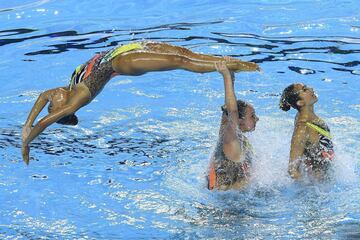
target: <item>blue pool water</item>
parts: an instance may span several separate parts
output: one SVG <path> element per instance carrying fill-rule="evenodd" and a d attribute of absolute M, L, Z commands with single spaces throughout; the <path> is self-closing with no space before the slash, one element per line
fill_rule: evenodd
<path fill-rule="evenodd" d="M 360 1 L 311 0 L 237 1 L 137 1 L 13 0 L 0 2 L 0 239 L 269 239 L 360 239 L 360 233 L 360 133 L 360 66 Z M 75 67 L 89 59 L 94 53 L 108 49 L 115 45 L 145 39 L 168 42 L 200 52 L 219 55 L 228 55 L 259 63 L 264 73 L 237 73 L 236 91 L 237 97 L 252 101 L 260 118 L 256 131 L 250 135 L 256 154 L 254 177 L 249 187 L 243 191 L 211 192 L 206 189 L 205 177 L 209 156 L 216 141 L 220 118 L 220 107 L 223 103 L 223 83 L 219 73 L 201 74 L 177 71 L 147 74 L 139 77 L 118 77 L 113 79 L 93 102 L 78 112 L 80 123 L 75 128 L 53 124 L 31 144 L 31 163 L 26 167 L 20 157 L 21 128 L 37 96 L 44 90 L 66 85 Z M 315 88 L 320 97 L 315 110 L 329 125 L 335 138 L 337 157 L 335 164 L 336 182 L 328 184 L 294 183 L 286 173 L 295 111 L 283 113 L 278 108 L 279 95 L 284 87 L 294 82 L 303 82 Z"/>

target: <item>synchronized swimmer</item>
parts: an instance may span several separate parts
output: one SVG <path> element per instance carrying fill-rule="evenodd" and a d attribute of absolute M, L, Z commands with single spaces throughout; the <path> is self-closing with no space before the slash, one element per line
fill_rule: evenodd
<path fill-rule="evenodd" d="M 319 180 L 326 180 L 331 178 L 332 166 L 332 161 L 335 155 L 332 140 L 329 128 L 323 120 L 314 113 L 314 104 L 319 100 L 313 89 L 301 83 L 295 83 L 297 84 L 292 84 L 285 88 L 280 100 L 280 108 L 285 111 L 287 111 L 291 108 L 295 108 L 298 112 L 295 119 L 294 130 L 291 142 L 291 146 L 289 164 L 288 170 L 291 177 L 295 179 L 303 178 L 305 176 Z"/>
<path fill-rule="evenodd" d="M 249 62 L 244 62 L 234 58 L 226 57 L 226 58 L 203 54 L 195 53 L 185 48 L 159 42 L 137 42 L 123 45 L 97 54 L 84 64 L 78 66 L 72 75 L 69 86 L 52 89 L 41 93 L 34 105 L 24 125 L 22 132 L 22 157 L 26 164 L 29 164 L 29 144 L 42 132 L 49 126 L 55 122 L 68 125 L 76 125 L 78 122 L 75 112 L 92 101 L 98 95 L 109 80 L 114 76 L 121 75 L 139 76 L 148 72 L 173 70 L 180 69 L 198 73 L 204 73 L 216 71 L 215 63 L 221 61 L 225 61 L 228 69 L 235 72 L 244 71 L 259 71 L 260 69 L 257 64 Z M 33 126 L 34 122 L 47 103 L 49 103 L 48 110 L 49 114 L 42 118 Z"/>
<path fill-rule="evenodd" d="M 244 101 L 236 99 L 234 88 L 234 72 L 249 71 L 260 71 L 259 65 L 251 62 L 246 62 L 230 57 L 221 57 L 196 53 L 185 48 L 164 43 L 143 41 L 126 44 L 97 54 L 88 61 L 75 69 L 68 86 L 55 88 L 41 93 L 34 105 L 23 127 L 22 134 L 22 156 L 25 163 L 29 165 L 29 144 L 50 125 L 54 123 L 69 125 L 76 125 L 79 121 L 75 114 L 80 108 L 88 104 L 99 94 L 110 79 L 118 75 L 138 76 L 150 72 L 180 69 L 198 73 L 204 73 L 217 71 L 223 75 L 225 91 L 225 104 L 222 108 L 222 115 L 218 142 L 210 161 L 208 176 L 208 188 L 220 190 L 237 189 L 241 188 L 247 184 L 251 175 L 253 154 L 252 147 L 244 133 L 255 130 L 256 123 L 259 120 L 252 105 Z M 289 175 L 295 179 L 300 179 L 307 175 L 319 180 L 325 179 L 329 174 L 334 156 L 334 151 L 329 128 L 314 112 L 314 105 L 317 101 L 317 97 L 312 88 L 300 83 L 290 85 L 284 89 L 280 102 L 280 108 L 286 112 L 292 107 L 298 111 L 295 121 L 295 127 L 292 139 L 289 163 Z M 48 103 L 48 114 L 33 125 L 38 115 Z"/>
<path fill-rule="evenodd" d="M 215 64 L 217 69 L 222 75 L 224 80 L 225 96 L 225 104 L 222 108 L 222 115 L 218 140 L 215 150 L 211 157 L 208 178 L 208 189 L 211 190 L 215 189 L 220 190 L 239 189 L 245 186 L 248 182 L 251 175 L 253 155 L 252 147 L 245 135 L 243 133 L 255 130 L 256 124 L 259 119 L 255 113 L 254 107 L 249 103 L 236 99 L 234 88 L 234 82 L 235 80 L 234 73 L 230 71 L 224 62 L 219 62 Z"/>

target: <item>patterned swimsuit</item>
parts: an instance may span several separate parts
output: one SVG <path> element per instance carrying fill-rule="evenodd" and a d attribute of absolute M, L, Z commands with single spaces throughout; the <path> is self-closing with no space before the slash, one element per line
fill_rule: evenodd
<path fill-rule="evenodd" d="M 130 51 L 142 50 L 146 44 L 143 43 L 132 43 L 130 44 L 122 45 L 113 49 L 97 54 L 92 58 L 84 64 L 81 65 L 76 68 L 72 75 L 69 85 L 70 90 L 76 85 L 82 82 L 87 86 L 91 94 L 91 97 L 94 98 L 102 89 L 111 78 L 117 75 L 114 71 L 112 67 L 112 60 L 117 56 Z"/>
<path fill-rule="evenodd" d="M 236 183 L 241 181 L 245 179 L 249 179 L 253 156 L 253 153 L 251 145 L 246 137 L 241 134 L 238 134 L 239 144 L 242 143 L 241 149 L 243 149 L 244 153 L 244 159 L 239 162 L 235 162 L 227 158 L 223 150 L 223 145 L 221 142 L 217 144 L 214 154 L 210 160 L 210 164 L 208 180 L 208 189 L 212 190 L 215 188 L 220 189 L 223 187 L 230 187 Z"/>
<path fill-rule="evenodd" d="M 333 158 L 335 157 L 334 148 L 331 138 L 330 131 L 328 127 L 325 123 L 318 125 L 309 122 L 305 124 L 319 133 L 319 144 L 315 146 L 309 142 L 306 144 L 304 154 L 306 158 L 304 162 L 305 164 L 305 168 L 307 172 L 318 171 L 327 171 L 330 169 Z"/>

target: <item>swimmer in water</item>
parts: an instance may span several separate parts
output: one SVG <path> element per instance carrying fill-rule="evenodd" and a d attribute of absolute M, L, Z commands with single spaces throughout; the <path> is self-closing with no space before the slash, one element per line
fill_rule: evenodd
<path fill-rule="evenodd" d="M 109 80 L 113 77 L 117 75 L 139 76 L 149 72 L 181 69 L 193 72 L 203 73 L 216 71 L 214 63 L 222 60 L 225 58 L 214 56 L 195 53 L 185 48 L 158 42 L 137 42 L 123 45 L 97 54 L 87 62 L 77 67 L 73 73 L 70 82 L 68 86 L 48 90 L 40 94 L 31 111 L 23 127 L 22 134 L 22 157 L 27 165 L 29 162 L 29 144 L 46 128 L 55 122 L 67 125 L 76 125 L 78 122 L 75 112 L 92 101 L 98 95 Z M 234 58 L 228 58 L 226 65 L 231 71 L 256 71 L 260 70 L 257 64 L 249 62 L 244 62 Z M 48 102 L 49 102 L 48 110 L 49 114 L 40 120 L 33 126 L 34 121 Z"/>
<path fill-rule="evenodd" d="M 250 104 L 241 100 L 237 100 L 234 91 L 234 75 L 231 69 L 228 68 L 226 62 L 221 61 L 214 64 L 217 70 L 217 71 L 222 74 L 224 80 L 225 94 L 225 104 L 222 108 L 222 117 L 217 145 L 211 158 L 208 179 L 208 189 L 212 190 L 215 189 L 220 190 L 239 189 L 243 187 L 248 183 L 251 171 L 251 164 L 253 157 L 252 147 L 244 133 L 253 131 L 259 118 L 256 116 L 254 107 Z"/>
<path fill-rule="evenodd" d="M 291 142 L 290 158 L 289 160 L 288 171 L 291 177 L 295 179 L 298 179 L 306 175 L 317 180 L 323 180 L 329 177 L 331 167 L 334 156 L 334 149 L 329 128 L 325 122 L 314 113 L 314 104 L 317 102 L 318 98 L 313 89 L 301 83 L 295 83 L 285 88 L 280 99 L 280 108 L 285 111 L 288 111 L 291 107 L 297 110 L 298 112 L 295 119 L 294 130 Z"/>

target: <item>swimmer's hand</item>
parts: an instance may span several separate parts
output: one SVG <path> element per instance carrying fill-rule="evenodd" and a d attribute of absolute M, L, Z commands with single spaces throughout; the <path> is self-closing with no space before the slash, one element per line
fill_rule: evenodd
<path fill-rule="evenodd" d="M 28 166 L 29 162 L 29 153 L 30 149 L 27 142 L 28 137 L 31 131 L 31 127 L 25 125 L 22 130 L 22 157 L 24 161 Z"/>
<path fill-rule="evenodd" d="M 24 145 L 23 143 L 22 147 L 22 151 L 21 149 L 22 153 L 22 157 L 24 161 L 28 166 L 29 162 L 29 155 L 30 149 L 28 145 Z"/>
<path fill-rule="evenodd" d="M 226 63 L 228 63 L 232 61 L 236 61 L 234 60 L 239 61 L 236 59 L 228 56 L 224 56 L 224 59 Z M 235 79 L 235 75 L 234 71 L 229 72 L 231 73 L 231 78 L 234 84 Z"/>
<path fill-rule="evenodd" d="M 288 172 L 292 179 L 293 178 L 295 180 L 299 180 L 301 178 L 301 174 L 300 171 L 296 170 L 289 170 Z"/>
<path fill-rule="evenodd" d="M 227 66 L 225 61 L 218 61 L 220 62 L 216 62 L 215 65 L 216 70 L 224 76 L 224 77 L 227 76 L 231 77 L 231 73 Z"/>
<path fill-rule="evenodd" d="M 22 142 L 24 143 L 30 134 L 31 130 L 31 127 L 30 127 L 26 125 L 25 125 L 22 130 Z"/>
<path fill-rule="evenodd" d="M 239 60 L 233 57 L 227 56 L 223 56 L 223 58 L 225 61 L 226 62 L 235 62 L 239 61 Z"/>

